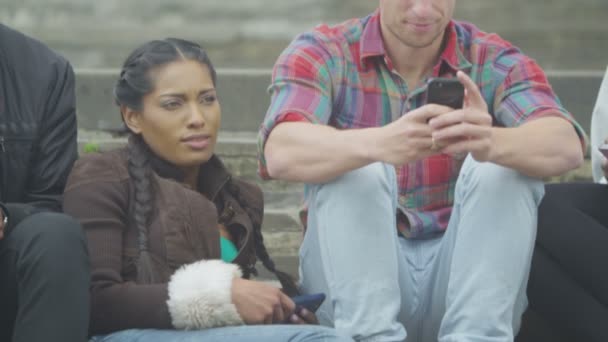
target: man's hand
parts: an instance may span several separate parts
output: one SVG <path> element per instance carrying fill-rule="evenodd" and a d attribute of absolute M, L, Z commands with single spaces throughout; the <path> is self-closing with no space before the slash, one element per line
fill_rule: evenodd
<path fill-rule="evenodd" d="M 256 281 L 253 281 L 240 278 L 234 278 L 232 286 L 232 300 L 244 322 L 251 325 L 262 324 L 279 324 L 283 323 L 294 313 L 295 305 L 292 300 L 279 289 L 271 285 Z"/>
<path fill-rule="evenodd" d="M 449 107 L 433 104 L 428 104 L 412 111 L 391 123 L 387 125 L 377 129 L 376 146 L 372 146 L 372 159 L 398 166 L 421 159 L 438 152 L 433 141 L 432 136 L 433 129 L 428 124 L 429 120 L 452 111 Z"/>
<path fill-rule="evenodd" d="M 432 135 L 435 142 L 440 146 L 443 153 L 454 154 L 470 153 L 476 161 L 489 161 L 492 157 L 493 142 L 492 129 L 492 118 L 488 111 L 487 105 L 475 83 L 463 72 L 461 70 L 456 74 L 459 80 L 463 85 L 465 89 L 464 109 L 454 110 L 446 114 L 432 118 L 429 123 L 433 130 Z"/>

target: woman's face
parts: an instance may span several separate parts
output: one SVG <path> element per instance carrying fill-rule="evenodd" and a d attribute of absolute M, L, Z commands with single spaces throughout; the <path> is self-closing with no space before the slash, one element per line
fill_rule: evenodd
<path fill-rule="evenodd" d="M 188 60 L 178 60 L 152 70 L 149 76 L 154 85 L 154 89 L 142 98 L 142 111 L 135 111 L 128 108 L 123 108 L 123 116 L 128 127 L 136 134 L 140 134 L 153 152 L 162 158 L 185 170 L 196 168 L 202 163 L 208 161 L 214 152 L 221 119 L 221 111 L 216 92 L 208 67 L 196 61 Z"/>

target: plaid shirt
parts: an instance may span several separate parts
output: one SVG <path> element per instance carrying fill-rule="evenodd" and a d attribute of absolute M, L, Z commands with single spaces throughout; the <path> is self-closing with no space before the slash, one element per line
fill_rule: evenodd
<path fill-rule="evenodd" d="M 507 127 L 517 126 L 534 119 L 546 116 L 562 116 L 572 122 L 583 138 L 585 133 L 561 105 L 540 67 L 518 49 L 494 34 L 485 33 L 469 23 L 453 21 L 447 26 L 444 48 L 437 63 L 424 83 L 416 89 L 408 89 L 406 82 L 397 74 L 385 49 L 380 28 L 380 15 L 378 11 L 362 19 L 352 19 L 336 26 L 320 25 L 311 32 L 303 34 L 296 38 L 280 56 L 274 67 L 270 89 L 272 99 L 259 135 L 259 172 L 262 178 L 269 179 L 262 148 L 272 128 L 284 121 L 303 121 L 346 129 L 383 126 L 426 103 L 425 92 L 428 79 L 432 77 L 454 77 L 458 69 L 466 72 L 478 85 L 496 125 Z M 423 238 L 443 232 L 447 227 L 453 206 L 455 185 L 463 160 L 446 154 L 438 154 L 397 168 L 400 217 L 398 231 L 407 238 Z"/>

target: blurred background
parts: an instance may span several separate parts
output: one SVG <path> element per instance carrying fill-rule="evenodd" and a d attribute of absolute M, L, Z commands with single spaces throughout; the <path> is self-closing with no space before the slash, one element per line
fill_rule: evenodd
<path fill-rule="evenodd" d="M 215 64 L 220 67 L 243 68 L 271 68 L 278 54 L 295 35 L 320 23 L 336 23 L 348 18 L 365 16 L 378 5 L 376 0 L 117 0 L 0 0 L 0 22 L 38 38 L 67 57 L 78 68 L 118 68 L 130 50 L 145 40 L 170 36 L 181 37 L 199 42 L 207 48 Z M 485 31 L 496 32 L 520 47 L 528 54 L 537 59 L 544 68 L 554 70 L 603 70 L 608 62 L 608 0 L 457 0 L 456 18 L 474 22 Z"/>

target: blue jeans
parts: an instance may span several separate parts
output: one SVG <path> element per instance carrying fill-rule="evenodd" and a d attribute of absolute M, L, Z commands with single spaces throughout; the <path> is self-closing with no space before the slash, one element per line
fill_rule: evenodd
<path fill-rule="evenodd" d="M 140 330 L 125 330 L 103 336 L 95 336 L 91 338 L 89 342 L 214 342 L 218 341 L 237 342 L 317 342 L 352 342 L 352 338 L 340 336 L 335 330 L 326 327 L 309 325 L 258 325 L 256 326 L 241 326 L 216 328 L 192 331 L 172 330 L 154 330 L 150 329 Z"/>
<path fill-rule="evenodd" d="M 397 188 L 394 166 L 377 163 L 352 171 L 329 183 L 310 188 L 308 226 L 300 252 L 300 272 L 303 293 L 324 292 L 328 297 L 317 313 L 322 324 L 335 327 L 339 332 L 349 335 L 360 341 L 454 342 L 458 341 L 477 342 L 513 341 L 527 303 L 525 292 L 536 231 L 538 205 L 544 193 L 543 183 L 492 163 L 479 163 L 469 156 L 465 160 L 457 182 L 454 207 L 446 233 L 436 238 L 423 240 L 410 240 L 400 237 L 396 232 Z"/>

